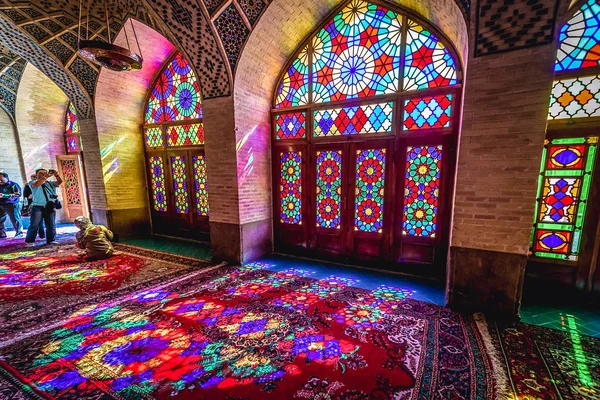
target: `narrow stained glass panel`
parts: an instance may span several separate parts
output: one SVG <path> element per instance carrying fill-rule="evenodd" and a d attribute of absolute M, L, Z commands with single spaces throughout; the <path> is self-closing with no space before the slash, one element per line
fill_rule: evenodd
<path fill-rule="evenodd" d="M 589 76 L 575 78 L 555 80 L 553 86 L 550 99 L 549 114 L 548 119 L 552 120 L 557 119 L 562 119 L 588 117 L 600 116 L 600 76 Z"/>
<path fill-rule="evenodd" d="M 587 0 L 573 16 L 562 28 L 559 37 L 559 45 L 555 67 L 555 71 L 574 70 L 582 68 L 593 67 L 600 65 L 600 1 L 596 0 Z"/>
<path fill-rule="evenodd" d="M 81 150 L 80 139 L 81 138 L 77 135 L 73 136 L 70 136 L 66 137 L 67 151 L 69 153 L 79 153 Z"/>
<path fill-rule="evenodd" d="M 437 231 L 437 218 L 442 158 L 442 146 L 407 146 L 406 169 L 403 222 L 403 235 L 434 238 Z"/>
<path fill-rule="evenodd" d="M 440 95 L 415 98 L 405 100 L 404 107 L 404 111 L 403 130 L 412 130 L 450 127 L 451 117 L 452 94 Z"/>
<path fill-rule="evenodd" d="M 401 58 L 402 16 L 381 6 L 360 0 L 353 0 L 313 37 L 312 82 L 313 101 L 315 103 L 368 97 L 398 91 L 399 69 Z"/>
<path fill-rule="evenodd" d="M 165 178 L 163 157 L 159 156 L 153 156 L 149 158 L 149 168 L 151 176 L 151 186 L 153 201 L 153 207 L 155 211 L 163 212 L 167 212 L 167 202 L 165 182 Z"/>
<path fill-rule="evenodd" d="M 194 155 L 192 159 L 194 175 L 194 188 L 196 207 L 196 214 L 204 216 L 208 216 L 209 214 L 208 191 L 207 182 L 206 163 L 205 156 L 201 155 Z"/>
<path fill-rule="evenodd" d="M 150 128 L 144 128 L 144 134 L 146 147 L 154 147 L 163 146 L 163 141 L 161 129 L 160 127 L 152 127 Z"/>
<path fill-rule="evenodd" d="M 284 75 L 278 86 L 275 104 L 275 108 L 282 108 L 308 104 L 309 80 L 308 55 L 308 46 L 305 46 L 296 59 L 292 63 Z"/>
<path fill-rule="evenodd" d="M 204 132 L 203 123 L 197 124 L 166 126 L 166 139 L 168 147 L 169 146 L 204 145 Z"/>
<path fill-rule="evenodd" d="M 456 63 L 450 52 L 439 40 L 435 35 L 414 21 L 408 20 L 407 38 L 405 54 L 404 79 L 404 90 L 411 90 L 454 85 L 458 83 L 456 67 Z"/>
<path fill-rule="evenodd" d="M 357 150 L 356 155 L 355 205 L 355 230 L 366 232 L 376 232 L 381 233 L 383 226 L 383 206 L 385 173 L 386 153 L 386 149 L 367 149 L 365 150 Z"/>
<path fill-rule="evenodd" d="M 66 118 L 65 125 L 65 135 L 71 135 L 80 133 L 79 123 L 76 111 L 72 103 L 70 102 L 67 110 L 65 120 Z"/>
<path fill-rule="evenodd" d="M 175 208 L 175 212 L 179 214 L 185 214 L 189 213 L 189 197 L 187 183 L 187 173 L 185 156 L 171 156 L 171 167 L 173 186 L 173 193 Z"/>
<path fill-rule="evenodd" d="M 316 151 L 316 227 L 340 229 L 340 206 L 342 191 L 342 180 L 341 176 L 342 166 L 342 150 L 335 151 Z"/>
<path fill-rule="evenodd" d="M 306 134 L 306 123 L 305 112 L 292 112 L 275 115 L 275 134 L 277 140 L 284 139 L 298 139 L 305 138 Z"/>
<path fill-rule="evenodd" d="M 302 152 L 280 152 L 280 223 L 293 224 L 299 225 L 302 224 Z"/>
<path fill-rule="evenodd" d="M 540 204 L 540 210 L 539 221 L 559 223 L 574 223 L 577 203 L 579 196 L 581 184 L 581 178 L 556 177 L 558 178 L 545 178 L 542 191 L 542 200 Z"/>
<path fill-rule="evenodd" d="M 535 250 L 543 252 L 547 252 L 559 254 L 567 254 L 569 250 L 569 245 L 572 238 L 572 232 L 564 231 L 542 230 L 537 231 L 535 242 Z"/>
<path fill-rule="evenodd" d="M 177 53 L 160 74 L 153 88 L 146 107 L 145 118 L 145 124 L 167 122 L 202 118 L 202 112 L 200 92 L 200 88 L 195 74 L 190 64 L 181 53 Z"/>
<path fill-rule="evenodd" d="M 314 110 L 314 136 L 319 137 L 360 134 L 373 133 L 388 133 L 392 131 L 393 102 L 377 104 L 345 107 L 332 109 Z"/>
<path fill-rule="evenodd" d="M 546 168 L 551 169 L 580 169 L 583 167 L 583 163 L 585 150 L 585 145 L 553 145 L 548 147 L 548 158 Z"/>

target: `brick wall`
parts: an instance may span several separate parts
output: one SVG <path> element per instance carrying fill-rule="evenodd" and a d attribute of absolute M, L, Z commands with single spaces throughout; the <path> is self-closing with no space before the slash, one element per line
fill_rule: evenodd
<path fill-rule="evenodd" d="M 19 88 L 16 104 L 16 122 L 27 176 L 31 175 L 36 169 L 42 167 L 56 169 L 56 155 L 65 154 L 65 147 L 63 138 L 65 126 L 65 115 L 68 99 L 61 89 L 40 71 L 30 64 L 26 65 Z M 57 213 L 57 221 L 64 221 L 64 211 L 60 209 Z M 62 201 L 62 192 L 58 191 L 59 197 Z"/>
<path fill-rule="evenodd" d="M 91 209 L 108 210 L 108 205 L 105 188 L 99 142 L 96 122 L 94 118 L 79 120 L 80 126 L 81 138 L 83 145 L 83 154 L 88 196 Z"/>
<path fill-rule="evenodd" d="M 162 35 L 142 23 L 133 21 L 144 59 L 144 66 L 140 71 L 118 72 L 102 69 L 98 80 L 95 98 L 95 111 L 100 150 L 105 150 L 102 160 L 102 164 L 108 208 L 112 210 L 147 207 L 148 199 L 146 186 L 144 152 L 141 128 L 145 106 L 144 102 L 148 91 L 163 64 L 172 53 L 174 48 Z M 128 47 L 123 29 L 117 37 L 114 43 L 119 46 Z M 125 24 L 131 42 L 134 35 L 129 22 Z M 133 46 L 133 50 L 137 51 L 137 47 Z M 108 150 L 112 146 L 112 151 Z"/>
<path fill-rule="evenodd" d="M 15 126 L 11 118 L 5 110 L 0 107 L 0 143 L 2 143 L 2 150 L 0 153 L 0 172 L 5 172 L 9 174 L 10 179 L 18 183 L 22 186 L 25 181 L 26 183 L 27 178 L 24 174 L 24 169 L 22 155 L 18 146 L 16 134 Z"/>

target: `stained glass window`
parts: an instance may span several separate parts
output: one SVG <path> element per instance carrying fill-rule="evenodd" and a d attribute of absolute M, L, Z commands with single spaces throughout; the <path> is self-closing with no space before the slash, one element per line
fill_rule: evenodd
<path fill-rule="evenodd" d="M 600 116 L 600 76 L 589 76 L 569 79 L 563 79 L 555 80 L 550 98 L 549 119 L 561 119 L 585 117 Z"/>
<path fill-rule="evenodd" d="M 411 130 L 437 128 L 444 128 L 450 126 L 451 118 L 452 94 L 430 96 L 408 99 L 404 101 L 404 109 L 403 130 Z"/>
<path fill-rule="evenodd" d="M 306 123 L 305 112 L 291 112 L 276 115 L 275 120 L 275 135 L 276 139 L 296 139 L 305 138 L 306 134 Z"/>
<path fill-rule="evenodd" d="M 173 187 L 173 195 L 175 208 L 175 212 L 179 214 L 185 214 L 189 213 L 189 197 L 187 183 L 187 174 L 185 156 L 171 156 L 171 168 Z"/>
<path fill-rule="evenodd" d="M 153 202 L 154 211 L 167 212 L 167 202 L 165 182 L 165 178 L 163 157 L 159 156 L 151 156 L 149 159 L 149 167 L 151 182 L 151 186 Z"/>
<path fill-rule="evenodd" d="M 542 164 L 538 186 L 538 198 L 535 211 L 535 227 L 532 237 L 532 252 L 535 256 L 576 261 L 579 253 L 579 248 L 598 141 L 598 137 L 584 138 L 555 139 L 548 142 L 543 149 Z"/>
<path fill-rule="evenodd" d="M 332 151 L 316 151 L 316 226 L 326 228 L 340 228 L 340 206 L 342 191 L 342 151 L 338 150 Z"/>
<path fill-rule="evenodd" d="M 75 108 L 72 103 L 69 103 L 66 114 L 66 120 L 65 135 L 79 134 L 80 132 L 79 124 L 77 114 Z"/>
<path fill-rule="evenodd" d="M 80 137 L 77 135 L 73 136 L 70 136 L 66 138 L 67 150 L 68 153 L 79 153 L 81 150 L 80 141 Z"/>
<path fill-rule="evenodd" d="M 190 64 L 181 53 L 177 53 L 160 75 L 153 88 L 146 107 L 145 120 L 145 124 L 167 122 L 202 118 L 202 112 L 200 92 L 200 87 L 194 72 Z"/>
<path fill-rule="evenodd" d="M 275 108 L 289 107 L 294 106 L 303 105 L 308 103 L 309 81 L 308 54 L 308 45 L 301 50 L 297 58 L 293 61 L 283 77 L 278 87 L 275 104 Z"/>
<path fill-rule="evenodd" d="M 198 124 L 189 124 L 169 126 L 166 127 L 166 140 L 168 146 L 177 146 L 200 145 L 204 144 L 204 132 L 203 123 Z"/>
<path fill-rule="evenodd" d="M 160 127 L 152 127 L 150 128 L 144 128 L 144 134 L 146 147 L 152 147 L 163 146 L 163 139 L 161 129 Z"/>
<path fill-rule="evenodd" d="M 406 170 L 403 219 L 403 235 L 434 238 L 437 231 L 437 219 L 440 181 L 442 157 L 442 146 L 437 144 L 432 146 L 408 146 L 406 154 Z"/>
<path fill-rule="evenodd" d="M 209 215 L 208 190 L 205 155 L 194 155 L 192 159 L 194 175 L 194 189 L 196 205 L 196 211 L 198 215 L 207 216 Z"/>
<path fill-rule="evenodd" d="M 573 16 L 562 28 L 559 37 L 559 45 L 557 57 L 555 65 L 555 71 L 574 70 L 582 68 L 600 66 L 600 47 L 598 43 L 600 42 L 600 1 L 596 0 L 587 0 Z"/>
<path fill-rule="evenodd" d="M 302 225 L 302 152 L 289 151 L 291 152 L 280 152 L 280 223 Z"/>
<path fill-rule="evenodd" d="M 356 169 L 355 192 L 355 230 L 366 232 L 382 232 L 383 222 L 383 209 L 384 189 L 385 173 L 386 153 L 385 149 L 356 150 Z"/>
<path fill-rule="evenodd" d="M 317 137 L 373 133 L 384 133 L 392 131 L 392 125 L 393 103 L 390 102 L 386 103 L 346 107 L 331 109 L 314 110 L 314 136 Z"/>

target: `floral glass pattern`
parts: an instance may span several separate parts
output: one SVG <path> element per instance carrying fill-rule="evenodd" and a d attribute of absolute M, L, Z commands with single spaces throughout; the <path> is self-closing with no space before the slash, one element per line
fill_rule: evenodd
<path fill-rule="evenodd" d="M 277 140 L 286 139 L 301 139 L 306 137 L 306 121 L 305 112 L 291 112 L 289 113 L 284 113 L 276 115 L 275 120 L 275 136 Z"/>
<path fill-rule="evenodd" d="M 159 156 L 151 156 L 149 159 L 149 165 L 153 203 L 154 210 L 160 212 L 167 212 L 167 201 L 165 181 L 164 164 L 163 157 Z"/>
<path fill-rule="evenodd" d="M 309 86 L 308 46 L 304 46 L 297 58 L 293 61 L 284 75 L 278 87 L 275 104 L 275 108 L 289 107 L 308 104 Z"/>
<path fill-rule="evenodd" d="M 366 149 L 356 151 L 355 207 L 354 226 L 357 231 L 382 233 L 383 224 L 383 208 L 386 154 L 386 149 Z"/>
<path fill-rule="evenodd" d="M 342 151 L 338 150 L 331 151 L 316 151 L 316 227 L 340 229 L 341 214 L 340 206 L 342 191 L 342 180 L 341 176 L 342 170 Z"/>
<path fill-rule="evenodd" d="M 562 28 L 559 37 L 559 45 L 557 57 L 555 64 L 555 71 L 576 70 L 583 68 L 596 67 L 600 65 L 600 47 L 598 43 L 600 42 L 600 0 L 587 0 L 573 16 Z"/>
<path fill-rule="evenodd" d="M 76 160 L 68 159 L 60 159 L 62 174 L 63 179 L 64 177 L 64 184 L 66 195 L 66 204 L 71 205 L 81 205 L 81 198 L 76 165 Z"/>
<path fill-rule="evenodd" d="M 205 155 L 194 155 L 192 158 L 193 169 L 194 173 L 194 189 L 196 205 L 196 214 L 203 216 L 209 216 L 208 190 Z"/>
<path fill-rule="evenodd" d="M 187 172 L 185 156 L 171 156 L 171 169 L 173 185 L 173 193 L 175 212 L 179 214 L 189 214 L 189 198 L 187 182 Z"/>
<path fill-rule="evenodd" d="M 302 225 L 302 152 L 289 151 L 291 152 L 280 152 L 280 222 L 285 224 Z"/>
<path fill-rule="evenodd" d="M 76 136 L 70 136 L 66 138 L 67 149 L 68 153 L 77 153 L 81 151 L 80 140 L 79 135 L 74 135 Z"/>
<path fill-rule="evenodd" d="M 403 130 L 413 130 L 439 128 L 445 128 L 450 126 L 451 120 L 452 94 L 430 96 L 408 99 L 404 101 L 404 109 Z"/>
<path fill-rule="evenodd" d="M 360 134 L 373 133 L 388 133 L 392 131 L 392 125 L 393 103 L 387 103 L 344 107 L 332 109 L 322 109 L 314 111 L 314 136 L 319 137 Z"/>

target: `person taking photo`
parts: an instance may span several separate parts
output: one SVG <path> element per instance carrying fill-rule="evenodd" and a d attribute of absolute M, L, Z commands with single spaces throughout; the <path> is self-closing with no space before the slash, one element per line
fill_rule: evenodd
<path fill-rule="evenodd" d="M 0 172 L 0 205 L 3 207 L 11 222 L 15 231 L 15 238 L 23 235 L 22 229 L 21 208 L 21 189 L 19 185 L 9 179 L 9 175 L 5 172 Z"/>
<path fill-rule="evenodd" d="M 33 194 L 29 182 L 27 182 L 23 190 L 23 197 L 27 204 L 24 209 L 25 211 L 21 214 L 24 216 L 30 216 L 31 212 L 31 206 L 33 199 Z M 44 239 L 45 237 L 44 223 L 43 219 L 42 219 L 38 233 L 40 239 Z M 30 176 L 30 181 L 36 181 L 38 177 L 34 174 Z"/>
<path fill-rule="evenodd" d="M 57 202 L 56 188 L 62 184 L 63 180 L 55 170 L 38 169 L 36 172 L 36 179 L 29 182 L 32 192 L 32 206 L 31 210 L 30 223 L 25 240 L 29 245 L 33 245 L 37 234 L 43 219 L 46 227 L 46 240 L 48 244 L 58 244 L 55 240 L 56 229 L 55 225 L 56 211 L 57 207 L 60 208 L 60 203 Z M 49 180 L 52 176 L 56 180 Z"/>

